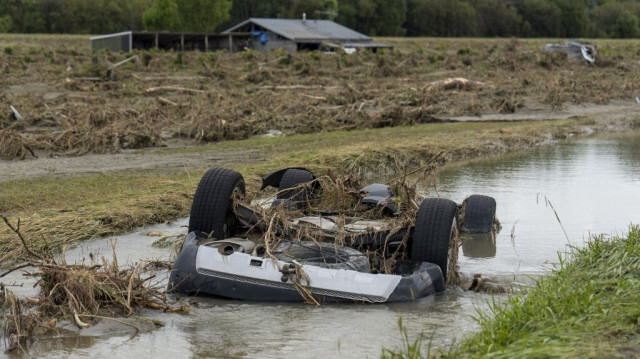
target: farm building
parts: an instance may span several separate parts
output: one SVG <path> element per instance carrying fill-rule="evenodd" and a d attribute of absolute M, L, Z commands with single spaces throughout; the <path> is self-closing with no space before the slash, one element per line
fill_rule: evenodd
<path fill-rule="evenodd" d="M 251 18 L 226 30 L 222 34 L 247 33 L 252 35 L 251 40 L 248 44 L 252 49 L 265 51 L 275 48 L 284 48 L 289 51 L 326 49 L 340 47 L 346 49 L 368 48 L 374 50 L 378 48 L 390 48 L 391 46 L 373 42 L 371 37 L 355 31 L 330 20 L 307 20 L 303 15 L 303 19 L 279 19 Z"/>
<path fill-rule="evenodd" d="M 128 31 L 124 32 L 91 37 L 91 50 L 96 51 L 103 49 L 107 49 L 111 51 L 120 51 L 129 52 L 133 49 L 151 49 L 156 48 L 162 50 L 185 51 L 195 50 L 206 51 L 227 50 L 230 52 L 242 51 L 251 40 L 251 35 L 247 34 L 229 33 L 225 34 L 158 32 L 137 32 Z"/>
<path fill-rule="evenodd" d="M 361 48 L 367 48 L 374 51 L 379 48 L 390 48 L 392 46 L 373 42 L 372 38 L 329 20 L 283 19 L 251 18 L 221 33 L 212 34 L 208 33 L 144 32 L 133 32 L 129 31 L 112 34 L 91 37 L 91 47 L 94 52 L 103 49 L 129 52 L 133 49 L 150 49 L 155 48 L 163 50 L 183 51 L 194 50 L 207 51 L 226 50 L 230 52 L 242 51 L 249 48 L 257 50 L 267 51 L 276 48 L 283 48 L 289 51 L 326 49 L 325 50 L 341 48 L 347 51 L 354 51 Z"/>

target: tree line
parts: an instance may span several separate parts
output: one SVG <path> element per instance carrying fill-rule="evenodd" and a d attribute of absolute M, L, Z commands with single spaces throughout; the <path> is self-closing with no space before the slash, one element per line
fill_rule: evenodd
<path fill-rule="evenodd" d="M 373 36 L 503 37 L 579 37 L 602 38 L 632 38 L 640 36 L 640 3 L 636 0 L 1 0 L 0 5 L 0 32 L 25 33 L 65 33 L 98 34 L 132 30 L 159 30 L 193 32 L 211 32 L 222 31 L 250 17 L 300 18 L 304 12 L 308 19 L 330 19 L 363 33 Z"/>

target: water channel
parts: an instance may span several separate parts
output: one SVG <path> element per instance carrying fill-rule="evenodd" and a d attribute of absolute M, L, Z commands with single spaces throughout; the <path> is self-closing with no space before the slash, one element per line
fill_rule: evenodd
<path fill-rule="evenodd" d="M 379 357 L 382 348 L 398 348 L 403 341 L 397 322 L 400 317 L 410 339 L 423 335 L 426 343 L 444 349 L 478 327 L 471 316 L 485 308 L 492 295 L 451 288 L 446 292 L 418 302 L 383 305 L 326 305 L 321 307 L 299 304 L 267 304 L 199 298 L 188 315 L 166 314 L 149 310 L 142 314 L 162 322 L 163 326 L 147 328 L 131 339 L 131 328 L 118 326 L 83 330 L 80 336 L 66 332 L 50 338 L 39 338 L 29 349 L 29 356 L 51 358 L 96 356 L 105 355 L 122 358 L 147 357 L 167 358 L 180 357 L 241 358 L 346 358 Z M 521 154 L 517 153 L 449 168 L 439 173 L 437 187 L 438 195 L 460 202 L 467 196 L 474 193 L 494 196 L 498 205 L 497 215 L 503 227 L 493 244 L 491 240 L 464 247 L 459 261 L 461 273 L 468 276 L 478 273 L 507 282 L 526 282 L 528 277 L 544 274 L 557 260 L 557 253 L 566 251 L 568 244 L 580 246 L 593 234 L 603 233 L 608 235 L 625 234 L 630 223 L 640 223 L 640 131 L 632 134 L 575 140 Z M 150 246 L 158 238 L 147 236 L 149 228 L 118 238 L 118 262 L 134 261 L 140 258 L 169 259 L 169 250 Z M 83 245 L 67 253 L 68 258 L 87 256 L 89 252 L 108 255 L 112 252 L 109 242 L 105 239 Z M 184 233 L 185 219 L 169 225 L 158 226 L 151 229 L 171 233 Z"/>

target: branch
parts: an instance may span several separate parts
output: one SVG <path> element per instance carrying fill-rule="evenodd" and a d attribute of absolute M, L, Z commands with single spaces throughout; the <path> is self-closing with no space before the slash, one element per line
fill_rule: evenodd
<path fill-rule="evenodd" d="M 200 90 L 181 87 L 173 86 L 161 86 L 157 87 L 153 87 L 146 89 L 145 93 L 149 94 L 161 92 L 178 92 L 195 93 L 200 94 L 205 93 L 205 91 Z"/>
<path fill-rule="evenodd" d="M 439 157 L 443 155 L 445 151 L 440 152 L 429 159 L 426 164 L 411 171 L 404 173 L 400 176 L 394 178 L 386 182 L 386 184 L 390 184 L 399 179 L 420 171 L 425 169 L 438 159 Z"/>
<path fill-rule="evenodd" d="M 12 268 L 1 274 L 0 273 L 0 278 L 1 278 L 16 270 L 21 269 L 32 265 L 30 263 L 26 263 Z"/>
<path fill-rule="evenodd" d="M 6 216 L 2 215 L 0 215 L 0 216 L 4 221 L 9 228 L 15 233 L 17 234 L 22 243 L 25 250 L 28 254 L 45 262 L 50 262 L 47 260 L 42 256 L 41 255 L 34 252 L 29 248 L 25 240 L 20 231 L 20 219 L 18 219 L 17 227 L 15 227 L 11 224 Z"/>

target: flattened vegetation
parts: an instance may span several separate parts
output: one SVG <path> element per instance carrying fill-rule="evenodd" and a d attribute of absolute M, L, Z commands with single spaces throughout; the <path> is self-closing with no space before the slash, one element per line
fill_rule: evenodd
<path fill-rule="evenodd" d="M 278 50 L 266 53 L 250 51 L 231 54 L 224 52 L 209 53 L 144 51 L 125 54 L 99 52 L 92 55 L 78 50 L 65 48 L 48 38 L 47 44 L 19 45 L 20 37 L 5 35 L 16 43 L 12 52 L 3 57 L 4 84 L 0 94 L 0 101 L 16 106 L 23 120 L 17 120 L 7 111 L 0 125 L 0 154 L 3 158 L 30 158 L 32 151 L 60 155 L 80 155 L 88 153 L 112 153 L 127 149 L 244 139 L 264 135 L 284 135 L 413 125 L 438 121 L 447 116 L 523 113 L 559 109 L 566 102 L 606 104 L 613 100 L 630 100 L 640 85 L 630 79 L 639 77 L 640 68 L 631 47 L 622 42 L 600 41 L 598 65 L 594 67 L 560 54 L 540 51 L 543 42 L 535 40 L 412 39 L 396 44 L 400 51 L 372 53 L 367 51 L 354 54 L 313 52 L 286 53 Z M 113 64 L 131 56 L 137 58 L 114 69 Z M 77 36 L 76 48 L 81 49 L 86 39 Z"/>

